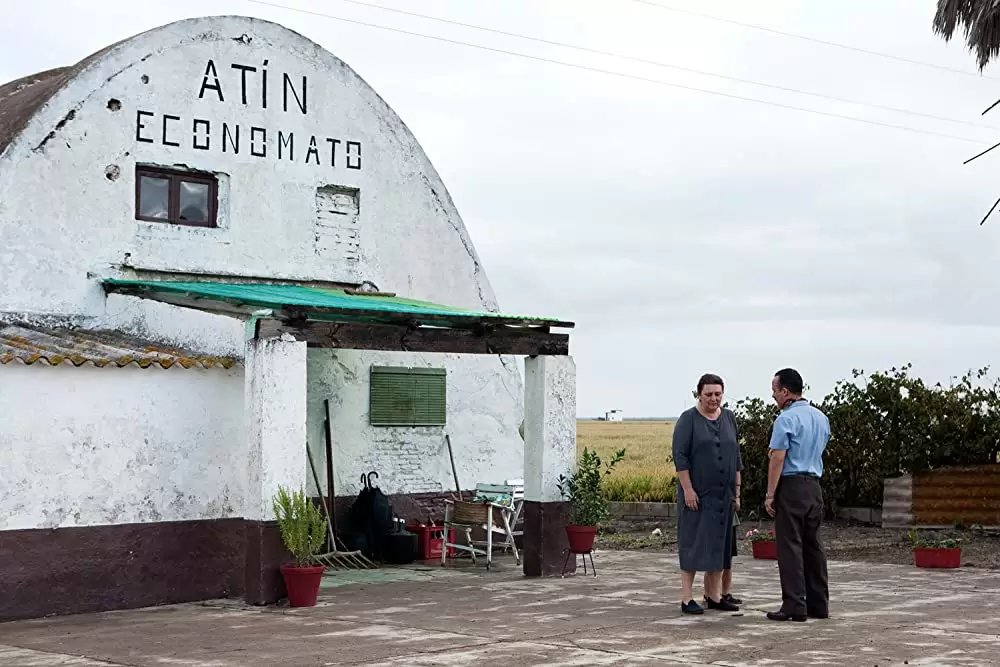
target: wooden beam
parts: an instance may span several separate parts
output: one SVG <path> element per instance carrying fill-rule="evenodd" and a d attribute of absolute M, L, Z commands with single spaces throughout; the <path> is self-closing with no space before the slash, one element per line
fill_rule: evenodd
<path fill-rule="evenodd" d="M 235 304 L 227 301 L 206 297 L 198 297 L 186 293 L 174 292 L 154 292 L 142 289 L 110 285 L 105 285 L 106 292 L 139 298 L 184 308 L 193 309 L 215 314 L 248 318 L 258 311 L 263 309 L 259 306 Z"/>
<path fill-rule="evenodd" d="M 257 338 L 270 338 L 288 334 L 312 347 L 388 351 L 534 356 L 539 355 L 567 355 L 569 351 L 569 336 L 528 329 L 498 328 L 476 332 L 471 330 L 354 323 L 340 323 L 313 321 L 283 322 L 272 319 L 262 319 L 257 322 Z"/>

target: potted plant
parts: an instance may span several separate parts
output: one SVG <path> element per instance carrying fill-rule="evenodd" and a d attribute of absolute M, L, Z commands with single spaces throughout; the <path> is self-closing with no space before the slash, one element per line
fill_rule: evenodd
<path fill-rule="evenodd" d="M 272 502 L 277 521 L 284 544 L 293 557 L 293 563 L 282 565 L 280 569 L 287 589 L 289 602 L 292 607 L 306 607 L 315 605 L 322 576 L 325 568 L 321 565 L 315 565 L 314 556 L 319 552 L 326 538 L 326 524 L 323 514 L 302 490 L 290 493 L 284 487 L 280 487 Z"/>
<path fill-rule="evenodd" d="M 913 548 L 915 566 L 925 568 L 959 568 L 961 564 L 961 555 L 960 540 L 955 538 L 929 539 L 920 535 L 916 529 L 911 529 L 908 536 Z"/>
<path fill-rule="evenodd" d="M 756 559 L 777 560 L 776 538 L 774 529 L 765 532 L 758 528 L 754 528 L 746 533 L 745 537 L 751 541 L 753 557 Z"/>
<path fill-rule="evenodd" d="M 569 501 L 572 511 L 572 521 L 566 528 L 570 551 L 579 554 L 591 552 L 599 523 L 609 518 L 608 502 L 601 490 L 601 482 L 625 456 L 625 449 L 619 450 L 608 463 L 603 465 L 600 457 L 596 451 L 591 451 L 585 448 L 576 470 L 570 476 L 560 475 L 557 485 L 561 495 Z"/>

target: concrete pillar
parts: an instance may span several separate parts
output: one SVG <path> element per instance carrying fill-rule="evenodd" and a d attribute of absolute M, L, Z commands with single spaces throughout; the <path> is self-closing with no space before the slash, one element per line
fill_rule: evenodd
<path fill-rule="evenodd" d="M 283 544 L 273 511 L 272 500 L 280 485 L 296 491 L 306 485 L 306 399 L 307 393 L 306 344 L 291 340 L 275 339 L 252 339 L 247 342 L 245 361 L 245 399 L 244 409 L 247 426 L 248 457 L 247 486 L 245 500 L 246 533 L 245 572 L 245 599 L 250 604 L 268 604 L 281 599 L 286 593 L 279 566 L 291 558 Z"/>
<path fill-rule="evenodd" d="M 553 576 L 561 572 L 568 543 L 565 528 L 570 518 L 569 506 L 562 498 L 557 487 L 560 475 L 572 473 L 576 465 L 576 372 L 574 360 L 568 356 L 538 356 L 526 358 L 525 365 L 524 467 L 525 472 L 523 569 L 526 576 Z M 571 558 L 567 572 L 575 571 L 575 558 Z"/>

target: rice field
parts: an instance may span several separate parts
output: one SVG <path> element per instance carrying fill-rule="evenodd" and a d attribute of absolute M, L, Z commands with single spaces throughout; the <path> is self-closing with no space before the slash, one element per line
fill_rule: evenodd
<path fill-rule="evenodd" d="M 644 502 L 671 502 L 675 501 L 674 469 L 670 457 L 673 422 L 662 421 L 636 422 L 581 421 L 577 422 L 577 440 L 578 452 L 582 453 L 585 448 L 596 450 L 603 460 L 609 460 L 616 451 L 622 448 L 626 450 L 625 458 L 605 481 L 605 494 L 610 500 Z"/>

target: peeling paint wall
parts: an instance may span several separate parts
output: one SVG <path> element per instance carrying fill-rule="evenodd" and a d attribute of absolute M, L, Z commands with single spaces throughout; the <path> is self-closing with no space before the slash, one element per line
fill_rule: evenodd
<path fill-rule="evenodd" d="M 473 489 L 478 482 L 497 483 L 523 476 L 523 444 L 517 432 L 523 401 L 519 377 L 513 369 L 497 382 L 495 376 L 496 357 L 473 355 L 417 355 L 398 353 L 363 353 L 347 350 L 312 350 L 308 352 L 309 412 L 308 438 L 320 479 L 320 488 L 326 493 L 324 414 L 324 399 L 329 399 L 335 476 L 334 482 L 337 495 L 356 495 L 361 489 L 360 474 L 375 470 L 379 472 L 378 484 L 387 494 L 450 491 L 456 488 L 444 433 L 450 434 L 458 477 L 463 489 Z M 420 367 L 448 367 L 446 427 L 377 427 L 369 425 L 369 366 L 403 364 Z"/>
<path fill-rule="evenodd" d="M 540 357 L 527 358 L 525 365 L 527 406 L 525 421 L 525 482 L 524 497 L 526 501 L 549 503 L 563 501 L 558 489 L 558 480 L 561 475 L 569 475 L 576 467 L 577 450 L 576 439 L 576 367 L 573 357 Z"/>
<path fill-rule="evenodd" d="M 244 329 L 241 321 L 120 296 L 105 297 L 99 278 L 130 275 L 136 270 L 372 284 L 382 291 L 463 307 L 497 310 L 496 301 L 471 239 L 443 183 L 405 124 L 351 68 L 309 40 L 274 23 L 239 17 L 212 17 L 180 21 L 123 41 L 90 62 L 46 103 L 0 157 L 0 312 L 60 316 L 90 325 L 109 326 L 208 354 L 244 354 Z M 322 453 L 322 397 L 334 397 L 339 491 L 352 494 L 360 470 L 380 469 L 384 486 L 395 492 L 435 491 L 452 485 L 441 429 L 377 429 L 367 426 L 367 368 L 374 363 L 446 366 L 449 376 L 449 427 L 462 483 L 522 476 L 522 381 L 514 358 L 309 352 L 308 435 L 315 452 Z M 219 229 L 172 226 L 135 220 L 136 164 L 183 167 L 214 172 L 219 178 Z M 189 405 L 161 387 L 160 379 L 144 384 L 123 373 L 130 394 L 102 376 L 102 389 L 65 396 L 73 409 L 99 424 L 105 412 L 118 412 L 117 396 L 145 396 L 160 423 L 173 423 L 191 452 L 210 452 L 220 445 L 217 433 L 189 429 Z M 37 479 L 46 479 L 31 457 L 30 443 L 63 438 L 64 424 L 37 422 L 29 434 L 22 419 L 7 411 L 0 419 L 0 430 Z M 231 378 L 196 380 L 206 385 L 191 395 L 231 395 Z M 134 432 L 123 428 L 117 438 L 125 457 L 134 445 Z M 75 387 L 94 376 L 88 370 L 66 369 Z M 29 510 L 16 522 L 41 526 L 46 521 Z M 5 383 L 34 369 L 0 370 Z M 243 402 L 241 396 L 224 407 L 226 415 Z M 246 428 L 240 428 L 239 452 L 246 448 Z M 95 465 L 95 485 L 109 484 Z M 84 521 L 108 518 L 95 508 Z M 163 476 L 171 475 L 170 459 L 163 459 Z M 141 512 L 130 506 L 120 520 Z"/>
<path fill-rule="evenodd" d="M 249 341 L 247 348 L 244 398 L 247 414 L 247 486 L 246 519 L 257 520 L 274 520 L 273 499 L 281 485 L 293 491 L 304 488 L 306 480 L 305 469 L 307 380 L 306 343 L 276 339 Z"/>
<path fill-rule="evenodd" d="M 4 423 L 0 435 L 0 530 L 243 517 L 247 457 L 243 421 L 243 372 L 239 369 L 117 368 L 25 366 L 14 363 L 0 368 L 0 414 Z"/>

